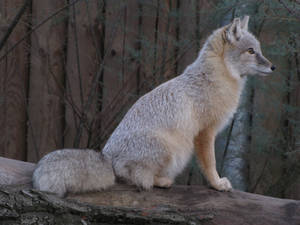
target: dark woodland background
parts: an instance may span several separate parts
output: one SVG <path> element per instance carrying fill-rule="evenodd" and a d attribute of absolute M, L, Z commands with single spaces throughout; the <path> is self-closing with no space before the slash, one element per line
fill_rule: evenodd
<path fill-rule="evenodd" d="M 47 153 L 59 148 L 91 148 L 101 150 L 107 139 L 128 109 L 140 96 L 151 90 L 161 83 L 180 74 L 188 64 L 192 63 L 206 38 L 215 28 L 227 24 L 236 16 L 250 15 L 250 29 L 261 41 L 264 54 L 277 66 L 276 72 L 268 77 L 249 77 L 238 112 L 225 130 L 219 135 L 216 145 L 218 168 L 222 176 L 228 176 L 236 189 L 278 197 L 300 199 L 300 67 L 299 63 L 300 27 L 300 0 L 228 1 L 214 0 L 31 0 L 0 0 L 0 156 L 34 162 L 36 162 Z M 193 159 L 183 174 L 178 177 L 177 184 L 198 184 L 205 183 L 195 159 Z"/>

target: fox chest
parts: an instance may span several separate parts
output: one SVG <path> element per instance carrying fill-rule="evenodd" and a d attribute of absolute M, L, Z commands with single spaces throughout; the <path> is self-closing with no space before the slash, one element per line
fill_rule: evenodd
<path fill-rule="evenodd" d="M 196 105 L 197 117 L 199 121 L 199 125 L 200 131 L 208 127 L 215 127 L 216 130 L 221 130 L 233 116 L 236 111 L 239 104 L 240 94 L 239 89 L 229 89 L 221 90 L 223 89 L 218 89 L 208 95 L 207 93 L 208 98 L 200 102 Z"/>
<path fill-rule="evenodd" d="M 213 101 L 215 103 L 211 103 L 211 107 L 208 110 L 211 120 L 210 122 L 216 124 L 216 126 L 220 129 L 222 129 L 233 116 L 237 109 L 239 104 L 240 96 L 240 91 L 233 91 L 226 94 L 217 96 L 215 98 Z"/>

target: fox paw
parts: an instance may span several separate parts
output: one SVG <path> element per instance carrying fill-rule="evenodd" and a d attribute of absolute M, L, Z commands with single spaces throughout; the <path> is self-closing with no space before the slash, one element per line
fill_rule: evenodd
<path fill-rule="evenodd" d="M 225 177 L 221 178 L 216 182 L 216 183 L 212 185 L 212 187 L 219 191 L 228 191 L 232 190 L 232 186 L 229 180 Z"/>
<path fill-rule="evenodd" d="M 154 186 L 162 188 L 170 188 L 173 182 L 171 179 L 164 177 L 156 177 L 154 181 Z"/>

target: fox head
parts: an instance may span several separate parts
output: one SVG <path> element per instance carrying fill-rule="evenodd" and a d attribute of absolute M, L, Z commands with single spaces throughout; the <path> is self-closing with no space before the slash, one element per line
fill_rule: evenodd
<path fill-rule="evenodd" d="M 248 30 L 249 16 L 245 16 L 241 21 L 240 18 L 235 18 L 232 23 L 224 27 L 222 38 L 225 44 L 223 53 L 224 61 L 227 67 L 230 71 L 233 76 L 238 76 L 250 74 L 255 75 L 253 74 L 265 75 L 269 74 L 275 70 L 275 66 L 267 59 L 263 55 L 261 49 L 260 43 Z"/>

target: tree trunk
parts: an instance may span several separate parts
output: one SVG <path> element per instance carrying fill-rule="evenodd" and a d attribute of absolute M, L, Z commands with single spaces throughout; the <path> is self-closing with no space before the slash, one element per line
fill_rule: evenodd
<path fill-rule="evenodd" d="M 20 185 L 19 177 L 27 178 L 29 182 L 34 168 L 34 164 L 8 159 L 0 158 L 0 184 L 7 184 L 2 177 L 11 178 L 9 186 L 0 187 L 0 219 L 3 225 L 10 224 L 32 224 L 37 223 L 44 224 L 122 224 L 197 224 L 214 225 L 218 224 L 227 225 L 243 224 L 278 225 L 299 225 L 300 217 L 300 201 L 274 198 L 239 191 L 225 192 L 219 192 L 203 186 L 174 186 L 170 189 L 161 189 L 155 188 L 151 191 L 138 191 L 136 187 L 125 185 L 117 185 L 105 191 L 75 195 L 70 195 L 66 198 L 62 199 L 54 195 L 32 190 L 30 183 Z"/>

